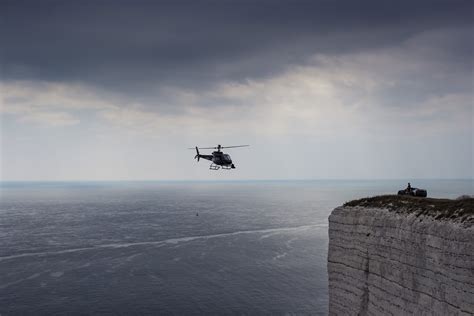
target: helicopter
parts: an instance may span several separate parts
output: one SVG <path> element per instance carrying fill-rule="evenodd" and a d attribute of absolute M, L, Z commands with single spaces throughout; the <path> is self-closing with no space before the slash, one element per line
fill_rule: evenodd
<path fill-rule="evenodd" d="M 195 148 L 187 148 L 190 149 L 195 149 L 197 154 L 194 158 L 199 162 L 200 158 L 206 159 L 212 162 L 209 168 L 211 170 L 217 170 L 221 168 L 225 170 L 235 169 L 235 165 L 232 162 L 230 155 L 224 153 L 220 150 L 226 148 L 248 147 L 249 145 L 225 146 L 221 146 L 220 144 L 215 147 L 200 147 L 196 146 Z M 213 151 L 211 155 L 204 155 L 200 154 L 199 149 L 217 149 L 217 151 Z"/>

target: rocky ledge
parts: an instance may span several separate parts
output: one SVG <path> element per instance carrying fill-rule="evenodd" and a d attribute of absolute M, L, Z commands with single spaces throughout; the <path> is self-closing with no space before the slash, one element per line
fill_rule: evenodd
<path fill-rule="evenodd" d="M 458 315 L 474 315 L 474 199 L 470 198 L 452 200 L 395 196 L 378 196 L 349 202 L 333 210 L 329 218 L 329 242 L 328 263 L 329 285 L 329 311 L 331 315 L 399 315 L 403 314 Z"/>

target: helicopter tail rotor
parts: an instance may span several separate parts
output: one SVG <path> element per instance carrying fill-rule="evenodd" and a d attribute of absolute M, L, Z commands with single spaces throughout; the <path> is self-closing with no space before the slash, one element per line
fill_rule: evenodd
<path fill-rule="evenodd" d="M 196 148 L 196 152 L 197 152 L 196 156 L 193 158 L 196 159 L 197 158 L 198 163 L 200 159 L 200 157 L 199 150 L 197 146 L 194 148 Z"/>

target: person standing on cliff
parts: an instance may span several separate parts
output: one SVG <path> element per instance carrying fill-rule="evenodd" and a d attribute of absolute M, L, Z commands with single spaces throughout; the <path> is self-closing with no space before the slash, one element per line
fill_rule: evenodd
<path fill-rule="evenodd" d="M 406 191 L 409 193 L 413 192 L 412 191 L 412 188 L 410 183 L 408 183 Z"/>

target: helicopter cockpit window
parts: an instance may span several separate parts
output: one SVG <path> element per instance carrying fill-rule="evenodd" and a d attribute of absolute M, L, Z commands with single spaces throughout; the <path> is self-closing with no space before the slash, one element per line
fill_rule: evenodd
<path fill-rule="evenodd" d="M 227 154 L 222 155 L 225 157 L 223 158 L 227 161 L 230 161 L 231 159 L 229 155 Z"/>

